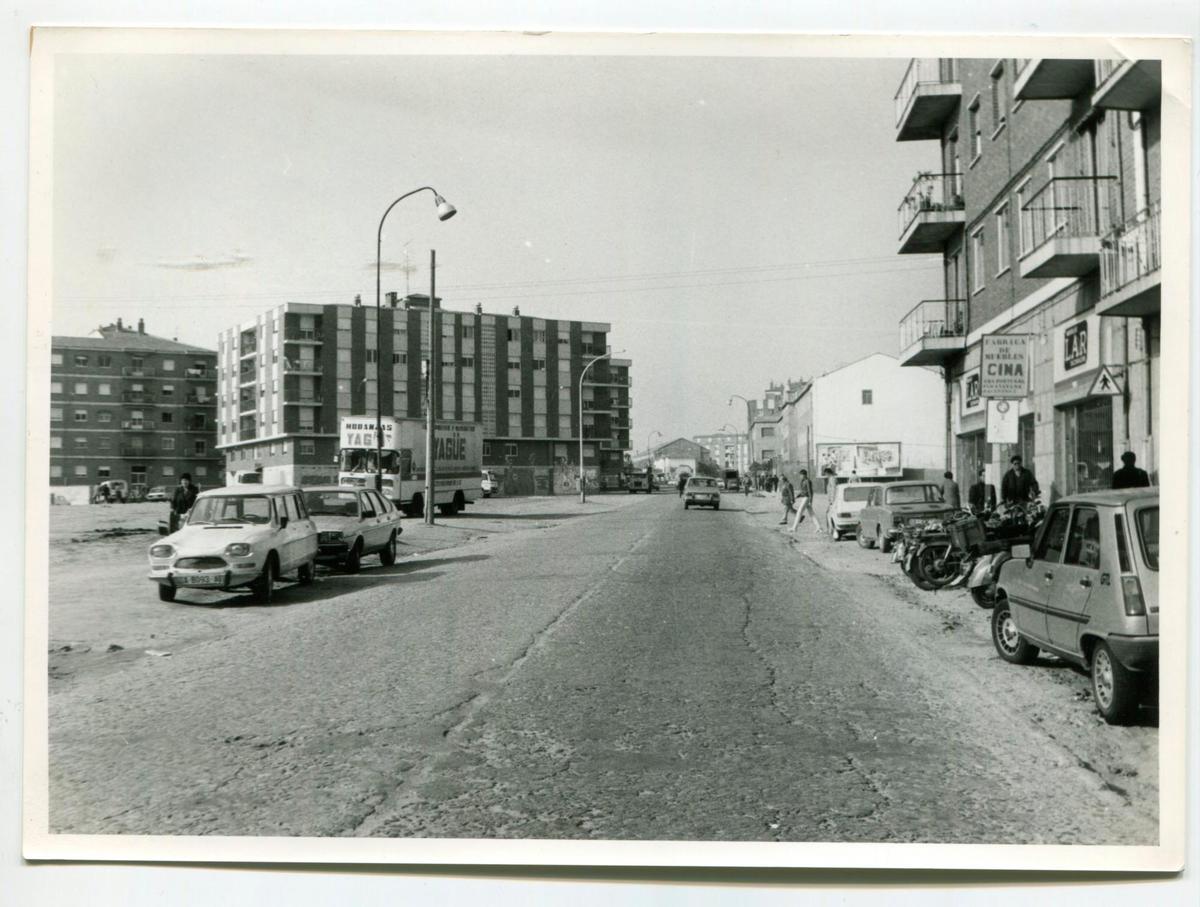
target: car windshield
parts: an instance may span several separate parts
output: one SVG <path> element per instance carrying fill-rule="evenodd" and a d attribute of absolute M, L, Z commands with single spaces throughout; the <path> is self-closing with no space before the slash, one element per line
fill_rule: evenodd
<path fill-rule="evenodd" d="M 304 501 L 310 515 L 334 515 L 355 517 L 359 515 L 358 495 L 350 491 L 331 491 L 308 491 L 304 493 Z"/>
<path fill-rule="evenodd" d="M 859 501 L 864 502 L 869 499 L 872 489 L 864 486 L 865 487 L 847 487 L 843 490 L 842 497 L 843 501 L 848 502 L 852 502 Z"/>
<path fill-rule="evenodd" d="M 716 480 L 709 478 L 693 478 L 689 480 L 689 484 L 694 487 L 709 488 L 716 488 Z"/>
<path fill-rule="evenodd" d="M 1153 570 L 1158 571 L 1159 549 L 1159 506 L 1141 508 L 1135 512 L 1135 521 L 1137 528 L 1137 532 L 1144 558 L 1148 567 Z"/>
<path fill-rule="evenodd" d="M 887 504 L 908 504 L 938 502 L 943 500 L 940 490 L 935 485 L 929 484 L 927 485 L 903 486 L 894 487 L 887 490 L 885 499 Z"/>
<path fill-rule="evenodd" d="M 271 503 L 267 496 L 238 496 L 216 496 L 199 498 L 194 506 L 187 522 L 192 525 L 206 523 L 238 523 L 261 524 L 269 523 L 271 519 Z"/>

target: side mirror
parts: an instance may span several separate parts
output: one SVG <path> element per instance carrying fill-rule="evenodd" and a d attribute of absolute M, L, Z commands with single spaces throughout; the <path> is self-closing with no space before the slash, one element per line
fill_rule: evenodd
<path fill-rule="evenodd" d="M 290 519 L 286 516 L 282 516 L 279 518 L 280 528 L 282 529 L 287 527 Z"/>
<path fill-rule="evenodd" d="M 1030 546 L 1028 544 L 1014 545 L 1011 550 L 1011 556 L 1015 559 L 1024 559 L 1029 567 L 1031 565 L 1032 559 Z"/>

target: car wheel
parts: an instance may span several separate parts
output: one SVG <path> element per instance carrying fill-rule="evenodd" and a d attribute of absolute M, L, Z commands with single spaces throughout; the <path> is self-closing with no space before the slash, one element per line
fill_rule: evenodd
<path fill-rule="evenodd" d="M 863 527 L 860 525 L 856 536 L 859 547 L 866 549 L 872 548 L 874 544 L 873 540 L 869 539 L 865 534 Z"/>
<path fill-rule="evenodd" d="M 298 570 L 298 582 L 302 585 L 309 585 L 313 583 L 315 574 L 315 560 L 302 564 Z"/>
<path fill-rule="evenodd" d="M 890 537 L 882 533 L 881 527 L 876 526 L 876 534 L 879 544 L 880 551 L 885 554 L 891 552 L 893 545 L 893 543 Z"/>
<path fill-rule="evenodd" d="M 359 572 L 361 567 L 362 545 L 360 537 L 355 543 L 346 557 L 345 566 L 345 571 L 351 574 L 355 574 Z"/>
<path fill-rule="evenodd" d="M 719 510 L 720 508 L 720 503 L 716 503 L 712 505 L 714 510 Z"/>
<path fill-rule="evenodd" d="M 268 556 L 261 575 L 251 586 L 251 591 L 256 601 L 262 604 L 270 604 L 272 600 L 276 571 L 275 560 L 273 554 Z"/>
<path fill-rule="evenodd" d="M 690 503 L 686 501 L 685 500 L 684 505 L 685 510 L 689 509 L 690 507 Z"/>
<path fill-rule="evenodd" d="M 1115 657 L 1106 643 L 1102 641 L 1096 644 L 1091 661 L 1091 676 L 1094 699 L 1098 710 L 1106 722 L 1111 725 L 1128 725 L 1137 713 L 1141 692 L 1141 685 L 1139 676 L 1125 668 Z"/>
<path fill-rule="evenodd" d="M 158 584 L 158 596 L 161 601 L 168 602 L 173 602 L 176 598 L 177 590 L 175 586 L 166 584 Z"/>
<path fill-rule="evenodd" d="M 387 544 L 380 552 L 380 561 L 385 566 L 391 566 L 395 564 L 397 557 L 396 536 L 393 532 Z"/>
<path fill-rule="evenodd" d="M 1002 659 L 1012 664 L 1027 665 L 1035 661 L 1039 650 L 1022 638 L 1016 625 L 1006 596 L 998 594 L 991 621 L 992 637 L 995 648 Z"/>
<path fill-rule="evenodd" d="M 990 609 L 994 607 L 996 602 L 996 587 L 995 583 L 990 583 L 985 585 L 971 588 L 971 594 L 974 601 L 979 607 L 986 609 Z"/>

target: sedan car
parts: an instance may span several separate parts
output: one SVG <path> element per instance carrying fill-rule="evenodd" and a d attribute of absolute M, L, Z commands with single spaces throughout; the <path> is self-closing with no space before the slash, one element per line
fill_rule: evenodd
<path fill-rule="evenodd" d="M 144 499 L 147 502 L 163 502 L 171 500 L 171 495 L 165 486 L 156 486 L 149 489 L 146 493 Z"/>
<path fill-rule="evenodd" d="M 1041 649 L 1089 670 L 1097 709 L 1108 724 L 1126 724 L 1134 717 L 1158 667 L 1158 636 L 1159 504 L 1157 488 L 1096 492 L 1063 498 L 1050 507 L 1032 546 L 1015 546 L 1012 559 L 1001 565 L 992 620 L 992 639 L 999 656 L 1010 663 L 1030 664 Z"/>
<path fill-rule="evenodd" d="M 916 521 L 941 520 L 954 511 L 944 500 L 939 485 L 932 482 L 914 481 L 903 481 L 882 485 L 873 485 L 866 504 L 859 513 L 858 544 L 865 549 L 877 545 L 886 553 L 890 551 L 894 542 L 901 535 L 903 526 Z"/>
<path fill-rule="evenodd" d="M 867 483 L 843 483 L 835 486 L 830 496 L 826 517 L 827 526 L 831 539 L 838 542 L 845 533 L 857 533 L 859 526 L 859 514 L 866 505 L 874 485 Z"/>
<path fill-rule="evenodd" d="M 157 582 L 160 600 L 174 601 L 179 588 L 222 590 L 249 588 L 259 602 L 271 602 L 275 580 L 287 574 L 296 574 L 301 584 L 312 583 L 317 555 L 317 528 L 307 512 L 300 490 L 290 486 L 251 486 L 216 489 L 199 494 L 182 528 L 149 547 L 150 580 Z"/>
<path fill-rule="evenodd" d="M 359 572 L 362 557 L 378 553 L 383 566 L 394 565 L 397 555 L 397 538 L 402 532 L 400 511 L 393 503 L 373 489 L 345 486 L 330 485 L 303 488 L 304 502 L 318 529 L 319 563 L 341 566 L 349 573 Z"/>
<path fill-rule="evenodd" d="M 710 506 L 715 510 L 719 510 L 721 496 L 718 479 L 694 475 L 688 478 L 683 492 L 684 506 L 686 510 L 693 506 Z"/>

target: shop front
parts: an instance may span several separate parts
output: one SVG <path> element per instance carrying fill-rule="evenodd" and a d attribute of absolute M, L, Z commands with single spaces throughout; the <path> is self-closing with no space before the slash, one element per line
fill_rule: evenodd
<path fill-rule="evenodd" d="M 1054 366 L 1055 392 L 1056 483 L 1061 494 L 1076 494 L 1111 488 L 1113 474 L 1118 456 L 1115 426 L 1124 413 L 1123 367 L 1106 362 L 1102 332 L 1105 326 L 1100 316 L 1088 312 L 1056 326 L 1054 335 L 1055 351 Z"/>

